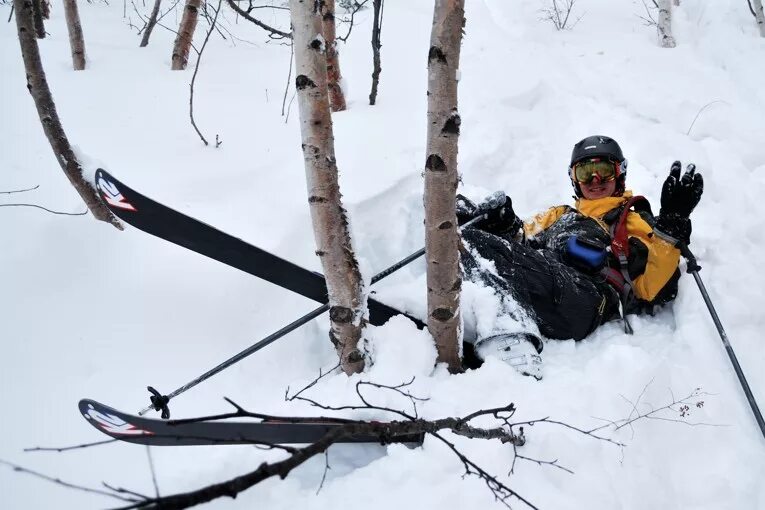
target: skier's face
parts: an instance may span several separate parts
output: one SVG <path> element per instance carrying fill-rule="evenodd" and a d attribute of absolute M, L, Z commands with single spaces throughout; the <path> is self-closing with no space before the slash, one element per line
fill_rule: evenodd
<path fill-rule="evenodd" d="M 595 175 L 589 184 L 579 183 L 580 188 L 583 196 L 586 199 L 594 200 L 612 196 L 616 188 L 616 180 L 612 179 L 606 182 L 602 182 L 599 176 Z"/>

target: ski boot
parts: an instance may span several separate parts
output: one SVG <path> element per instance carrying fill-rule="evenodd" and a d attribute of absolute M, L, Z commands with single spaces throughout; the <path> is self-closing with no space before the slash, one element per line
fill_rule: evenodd
<path fill-rule="evenodd" d="M 531 376 L 538 380 L 542 380 L 542 359 L 540 355 L 543 348 L 542 340 L 535 335 L 527 332 L 515 332 L 513 333 L 499 333 L 477 340 L 474 345 L 476 354 L 482 359 L 489 357 L 497 357 L 514 368 L 523 375 Z"/>

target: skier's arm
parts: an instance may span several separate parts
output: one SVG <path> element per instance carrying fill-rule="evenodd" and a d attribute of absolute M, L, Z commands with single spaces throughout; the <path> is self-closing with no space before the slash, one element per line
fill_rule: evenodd
<path fill-rule="evenodd" d="M 642 273 L 633 277 L 634 291 L 637 297 L 646 301 L 653 301 L 671 280 L 677 269 L 680 257 L 680 251 L 668 242 L 653 233 L 651 227 L 636 213 L 631 213 L 627 220 L 627 227 L 630 239 L 631 256 L 630 266 L 638 268 L 643 265 Z"/>
<path fill-rule="evenodd" d="M 523 229 L 526 238 L 531 238 L 550 227 L 554 223 L 566 212 L 568 206 L 556 206 L 536 215 L 528 221 L 524 222 Z"/>

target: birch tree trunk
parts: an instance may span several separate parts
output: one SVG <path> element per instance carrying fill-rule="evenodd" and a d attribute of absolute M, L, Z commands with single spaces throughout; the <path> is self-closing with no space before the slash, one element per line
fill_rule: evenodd
<path fill-rule="evenodd" d="M 198 11 L 201 5 L 201 0 L 187 0 L 181 22 L 179 26 L 178 33 L 173 47 L 171 70 L 183 70 L 187 67 L 189 53 L 198 19 Z"/>
<path fill-rule="evenodd" d="M 335 0 L 324 0 L 323 27 L 323 31 L 326 44 L 326 54 L 329 97 L 332 111 L 341 111 L 346 109 L 346 101 L 340 83 L 342 78 L 339 61 L 339 54 L 337 49 L 335 11 Z"/>
<path fill-rule="evenodd" d="M 27 87 L 35 103 L 45 134 L 62 169 L 71 183 L 80 195 L 95 218 L 109 223 L 122 230 L 121 224 L 103 204 L 93 186 L 83 178 L 81 165 L 73 151 L 60 123 L 42 65 L 34 31 L 33 0 L 13 0 L 18 34 L 27 80 Z"/>
<path fill-rule="evenodd" d="M 325 55 L 326 46 L 322 34 L 321 2 L 314 0 L 290 0 L 290 7 L 296 68 L 296 83 L 310 211 L 316 245 L 326 279 L 330 306 L 331 338 L 339 355 L 343 370 L 348 374 L 362 371 L 365 361 L 357 346 L 365 323 L 363 291 L 360 272 L 351 243 L 346 213 L 342 206 L 334 148 L 332 123 L 327 90 L 327 63 Z"/>
<path fill-rule="evenodd" d="M 74 70 L 84 70 L 86 65 L 85 60 L 85 51 L 83 33 L 76 0 L 63 0 L 66 21 L 68 30 Z"/>
<path fill-rule="evenodd" d="M 450 371 L 455 372 L 461 370 L 460 353 L 462 338 L 462 320 L 459 307 L 459 296 L 461 285 L 459 250 L 460 240 L 455 208 L 458 179 L 457 164 L 458 140 L 460 125 L 457 92 L 461 37 L 464 24 L 464 0 L 436 0 L 435 5 L 428 61 L 428 123 L 424 193 L 427 277 L 428 328 L 435 340 L 438 353 L 438 361 L 447 363 Z"/>
<path fill-rule="evenodd" d="M 673 48 L 677 45 L 673 36 L 672 37 L 671 14 L 672 6 L 670 0 L 658 0 L 659 12 L 657 28 L 660 46 L 664 48 Z"/>
<path fill-rule="evenodd" d="M 765 37 L 765 14 L 763 10 L 763 5 L 762 0 L 753 0 L 753 7 L 755 14 L 756 21 L 758 25 L 759 32 L 761 37 Z"/>
<path fill-rule="evenodd" d="M 373 51 L 373 61 L 372 84 L 369 99 L 369 105 L 375 105 L 378 90 L 379 78 L 381 71 L 381 60 L 380 56 L 381 40 L 381 32 L 382 14 L 383 0 L 373 0 L 373 8 L 374 12 L 371 44 Z"/>
<path fill-rule="evenodd" d="M 141 41 L 139 47 L 145 47 L 148 45 L 150 36 L 157 22 L 159 12 L 160 8 L 161 0 L 155 0 L 154 5 Z"/>
<path fill-rule="evenodd" d="M 50 3 L 46 0 L 41 0 L 41 12 L 43 19 L 48 20 L 50 17 Z"/>
<path fill-rule="evenodd" d="M 44 39 L 46 34 L 43 20 L 43 9 L 42 4 L 45 0 L 32 0 L 32 14 L 33 18 L 34 28 L 37 38 Z"/>

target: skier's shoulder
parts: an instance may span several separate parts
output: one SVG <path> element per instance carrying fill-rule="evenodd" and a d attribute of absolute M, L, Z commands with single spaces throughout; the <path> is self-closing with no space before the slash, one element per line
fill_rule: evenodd
<path fill-rule="evenodd" d="M 544 230 L 557 221 L 566 213 L 575 211 L 575 209 L 568 205 L 559 205 L 557 206 L 553 206 L 535 215 L 524 223 L 524 229 L 526 236 L 531 237 Z"/>

